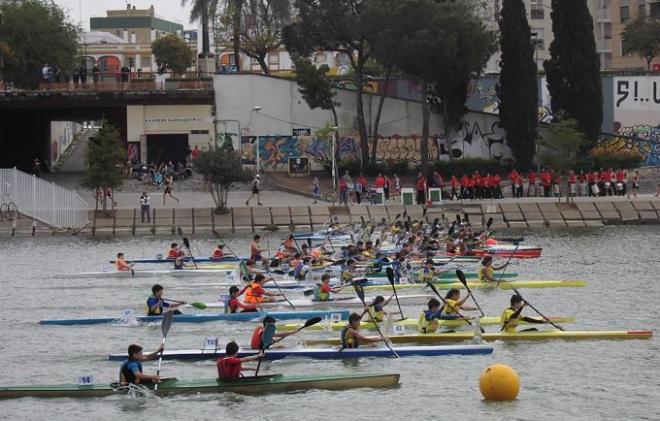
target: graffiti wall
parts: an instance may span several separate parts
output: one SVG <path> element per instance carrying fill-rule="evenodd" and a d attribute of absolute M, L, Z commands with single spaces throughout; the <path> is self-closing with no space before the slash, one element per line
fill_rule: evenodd
<path fill-rule="evenodd" d="M 50 161 L 48 164 L 52 167 L 56 164 L 64 152 L 73 140 L 75 135 L 82 130 L 82 125 L 76 122 L 68 121 L 50 121 Z"/>

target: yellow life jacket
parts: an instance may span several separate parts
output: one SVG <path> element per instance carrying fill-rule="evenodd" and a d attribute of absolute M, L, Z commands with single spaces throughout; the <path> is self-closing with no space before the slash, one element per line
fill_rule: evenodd
<path fill-rule="evenodd" d="M 500 324 L 504 327 L 504 332 L 509 333 L 515 333 L 517 327 L 519 323 L 518 317 L 512 319 L 512 316 L 518 311 L 510 307 L 502 313 L 500 320 Z"/>
<path fill-rule="evenodd" d="M 385 313 L 382 307 L 381 307 L 379 311 L 376 311 L 373 304 L 372 304 L 368 306 L 368 312 L 370 313 L 372 318 L 377 322 L 383 322 Z"/>
<path fill-rule="evenodd" d="M 447 303 L 443 306 L 442 310 L 442 314 L 449 315 L 458 315 L 460 306 L 458 300 L 446 299 Z"/>
<path fill-rule="evenodd" d="M 423 268 L 419 271 L 419 281 L 423 283 L 432 282 L 435 275 L 433 269 Z"/>
<path fill-rule="evenodd" d="M 433 333 L 437 331 L 438 327 L 438 320 L 435 318 L 430 321 L 426 320 L 426 312 L 422 311 L 418 319 L 418 332 L 423 334 L 428 333 Z"/>
<path fill-rule="evenodd" d="M 492 266 L 484 266 L 478 269 L 478 281 L 481 282 L 489 282 L 489 279 L 484 275 L 488 275 L 492 280 L 494 274 L 494 270 L 493 270 Z"/>

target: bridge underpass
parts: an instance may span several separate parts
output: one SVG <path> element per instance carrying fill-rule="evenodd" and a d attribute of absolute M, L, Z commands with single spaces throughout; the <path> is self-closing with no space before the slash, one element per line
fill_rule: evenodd
<path fill-rule="evenodd" d="M 203 105 L 210 115 L 202 117 L 210 120 L 211 129 L 208 135 L 212 137 L 213 90 L 205 89 L 166 91 L 145 91 L 141 92 L 129 91 L 111 92 L 75 91 L 20 91 L 0 92 L 0 146 L 2 150 L 0 157 L 0 168 L 16 167 L 20 169 L 29 171 L 35 158 L 40 160 L 42 170 L 46 170 L 52 158 L 50 121 L 71 121 L 81 123 L 87 121 L 98 121 L 104 118 L 118 127 L 125 146 L 128 142 L 145 143 L 143 149 L 147 148 L 147 136 L 153 137 L 154 133 L 146 133 L 148 113 L 144 111 L 150 106 L 150 115 L 157 117 L 160 106 L 169 113 L 182 118 L 176 117 L 177 121 L 185 120 L 186 109 L 191 105 Z M 187 137 L 193 128 L 189 130 L 178 126 L 173 132 L 166 127 L 150 127 L 159 135 L 175 135 Z M 199 108 L 195 108 L 195 112 L 199 113 Z"/>

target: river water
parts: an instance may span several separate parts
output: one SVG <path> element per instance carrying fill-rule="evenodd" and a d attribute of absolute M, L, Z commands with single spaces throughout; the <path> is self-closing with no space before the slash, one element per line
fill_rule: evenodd
<path fill-rule="evenodd" d="M 642 341 L 551 341 L 494 344 L 495 353 L 485 356 L 384 359 L 364 359 L 357 361 L 321 361 L 294 359 L 262 364 L 262 373 L 306 374 L 356 372 L 401 372 L 401 386 L 390 390 L 322 391 L 267 396 L 200 395 L 130 400 L 126 397 L 40 400 L 30 398 L 0 402 L 0 419 L 69 420 L 78 417 L 105 419 L 158 419 L 187 420 L 246 418 L 261 420 L 465 419 L 478 420 L 531 420 L 660 419 L 660 348 L 657 337 Z M 97 270 L 119 250 L 131 257 L 150 257 L 165 250 L 171 238 L 161 237 L 93 239 L 88 237 L 3 238 L 0 243 L 0 279 L 2 303 L 0 310 L 0 383 L 4 385 L 70 383 L 82 375 L 94 375 L 97 384 L 116 380 L 119 364 L 107 361 L 108 352 L 124 352 L 129 343 L 141 343 L 147 351 L 157 347 L 161 339 L 160 326 L 101 325 L 85 327 L 49 327 L 36 324 L 41 319 L 119 315 L 126 307 L 141 311 L 154 279 L 53 279 L 52 274 Z M 508 270 L 520 273 L 519 279 L 583 279 L 590 283 L 586 289 L 529 289 L 521 291 L 529 301 L 546 314 L 576 316 L 577 323 L 564 326 L 569 329 L 643 329 L 660 330 L 658 262 L 660 226 L 526 231 L 526 243 L 543 246 L 543 258 L 518 262 Z M 167 342 L 168 349 L 199 348 L 206 336 L 218 336 L 222 344 L 232 339 L 247 345 L 254 325 L 219 323 L 172 325 Z M 517 400 L 507 403 L 488 403 L 482 399 L 477 385 L 481 370 L 493 363 L 505 363 L 517 369 L 523 386 Z M 199 278 L 177 279 L 159 279 L 171 296 L 189 301 L 215 301 L 218 289 L 185 289 L 186 284 L 207 281 Z M 216 371 L 213 361 L 193 363 L 165 361 L 161 374 L 186 379 L 215 377 Z M 475 292 L 487 315 L 499 315 L 508 304 L 510 292 Z M 217 239 L 191 237 L 193 252 L 200 256 L 210 253 Z M 239 254 L 248 253 L 248 235 L 226 239 Z M 294 347 L 299 339 L 331 335 L 323 332 L 304 332 L 285 341 Z M 417 318 L 419 306 L 404 306 L 408 317 Z M 145 363 L 145 372 L 155 372 L 156 362 Z M 530 308 L 524 314 L 534 315 Z"/>

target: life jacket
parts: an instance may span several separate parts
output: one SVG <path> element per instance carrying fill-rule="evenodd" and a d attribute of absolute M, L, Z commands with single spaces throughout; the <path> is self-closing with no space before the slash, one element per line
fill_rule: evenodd
<path fill-rule="evenodd" d="M 168 252 L 167 257 L 169 259 L 175 259 L 179 254 L 179 250 L 175 248 L 171 248 Z"/>
<path fill-rule="evenodd" d="M 223 250 L 219 248 L 216 248 L 213 253 L 212 258 L 218 259 L 223 257 L 224 255 Z"/>
<path fill-rule="evenodd" d="M 353 272 L 350 270 L 346 269 L 342 271 L 341 275 L 341 279 L 343 283 L 346 283 L 351 281 L 353 277 Z"/>
<path fill-rule="evenodd" d="M 152 296 L 147 301 L 147 309 L 146 311 L 148 316 L 154 316 L 161 315 L 163 312 L 163 308 L 164 306 L 162 301 L 160 301 L 160 303 L 156 309 L 152 310 L 151 306 L 149 304 L 149 300 L 152 298 L 156 298 Z"/>
<path fill-rule="evenodd" d="M 251 348 L 254 349 L 261 349 L 262 345 L 262 337 L 264 329 L 263 326 L 259 326 L 254 329 L 251 339 Z"/>
<path fill-rule="evenodd" d="M 422 268 L 419 273 L 419 280 L 424 283 L 432 281 L 434 276 L 434 271 L 431 269 L 426 268 Z"/>
<path fill-rule="evenodd" d="M 120 383 L 123 376 L 124 381 L 129 384 L 136 384 L 137 379 L 134 373 L 128 368 L 128 364 L 135 363 L 138 365 L 139 372 L 142 373 L 142 364 L 138 361 L 128 359 L 121 364 L 120 371 Z"/>
<path fill-rule="evenodd" d="M 427 311 L 422 311 L 418 319 L 418 332 L 424 334 L 428 333 L 432 333 L 436 331 L 438 327 L 438 322 L 437 318 L 434 318 L 430 321 L 426 319 Z"/>
<path fill-rule="evenodd" d="M 262 286 L 257 283 L 258 282 L 253 282 L 244 292 L 245 297 L 245 301 L 248 303 L 256 304 L 264 302 L 266 298 L 262 294 L 263 290 Z"/>
<path fill-rule="evenodd" d="M 239 359 L 236 357 L 225 357 L 217 360 L 217 365 L 218 373 L 218 377 L 223 381 L 234 381 L 240 378 L 242 366 Z"/>
<path fill-rule="evenodd" d="M 500 319 L 500 323 L 504 329 L 505 333 L 515 333 L 518 325 L 519 321 L 518 317 L 514 318 L 510 318 L 518 311 L 510 307 L 509 306 L 502 314 Z M 506 328 L 504 326 L 506 322 Z"/>
<path fill-rule="evenodd" d="M 322 291 L 323 285 L 324 284 L 316 284 L 314 288 L 314 301 L 329 301 L 330 299 L 330 294 L 331 293 Z"/>
<path fill-rule="evenodd" d="M 372 305 L 369 305 L 367 310 L 370 314 L 374 321 L 379 322 L 383 322 L 385 313 L 383 307 L 380 305 L 370 304 Z"/>
<path fill-rule="evenodd" d="M 295 279 L 297 280 L 301 280 L 305 279 L 305 277 L 308 271 L 308 267 L 301 261 L 294 269 L 293 274 Z"/>
<path fill-rule="evenodd" d="M 123 259 L 117 259 L 115 263 L 116 269 L 119 271 L 129 271 L 130 269 L 130 267 L 127 262 Z"/>
<path fill-rule="evenodd" d="M 446 299 L 447 304 L 443 305 L 441 312 L 443 315 L 447 315 L 451 316 L 460 314 L 458 312 L 460 306 L 457 300 Z"/>
<path fill-rule="evenodd" d="M 492 266 L 484 267 L 486 266 L 479 268 L 477 275 L 478 275 L 478 281 L 481 282 L 489 282 L 489 279 L 488 279 L 483 275 L 488 274 L 488 278 L 493 278 L 494 272 Z"/>
<path fill-rule="evenodd" d="M 347 334 L 348 332 L 349 326 L 347 326 L 342 329 L 341 334 L 341 342 L 342 348 L 358 348 L 359 346 L 359 342 L 358 338 L 353 337 L 349 337 Z"/>

